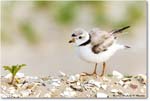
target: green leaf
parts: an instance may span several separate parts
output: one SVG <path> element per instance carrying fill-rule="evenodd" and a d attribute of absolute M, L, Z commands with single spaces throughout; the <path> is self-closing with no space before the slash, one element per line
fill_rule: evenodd
<path fill-rule="evenodd" d="M 14 75 L 16 75 L 16 73 L 23 67 L 27 65 L 25 64 L 24 64 L 17 66 L 17 67 L 14 71 Z"/>
<path fill-rule="evenodd" d="M 17 69 L 18 63 L 17 65 L 13 65 L 12 68 L 12 73 L 15 77 L 15 72 L 14 74 L 16 67 Z"/>
<path fill-rule="evenodd" d="M 4 69 L 10 71 L 8 72 L 12 72 L 12 68 L 9 66 L 3 66 Z"/>

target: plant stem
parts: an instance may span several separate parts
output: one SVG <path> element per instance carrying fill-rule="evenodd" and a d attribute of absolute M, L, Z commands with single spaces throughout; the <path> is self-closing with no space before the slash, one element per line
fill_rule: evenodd
<path fill-rule="evenodd" d="M 15 83 L 14 82 L 15 77 L 16 76 L 12 75 L 12 79 L 10 83 L 11 84 Z"/>

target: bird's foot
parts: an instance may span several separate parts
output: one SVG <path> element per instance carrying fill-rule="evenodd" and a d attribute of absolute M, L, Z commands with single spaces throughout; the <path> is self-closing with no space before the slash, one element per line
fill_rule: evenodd
<path fill-rule="evenodd" d="M 96 77 L 98 74 L 95 72 L 92 73 L 82 72 L 83 75 L 81 76 L 92 76 Z"/>
<path fill-rule="evenodd" d="M 104 75 L 105 74 L 100 74 L 99 77 L 103 77 Z"/>

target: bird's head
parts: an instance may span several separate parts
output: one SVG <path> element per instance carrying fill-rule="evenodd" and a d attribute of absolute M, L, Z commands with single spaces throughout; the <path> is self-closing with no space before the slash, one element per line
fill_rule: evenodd
<path fill-rule="evenodd" d="M 73 38 L 68 42 L 71 43 L 75 43 L 76 46 L 79 46 L 89 40 L 90 36 L 89 36 L 88 32 L 83 29 L 78 29 L 74 30 L 71 36 Z"/>

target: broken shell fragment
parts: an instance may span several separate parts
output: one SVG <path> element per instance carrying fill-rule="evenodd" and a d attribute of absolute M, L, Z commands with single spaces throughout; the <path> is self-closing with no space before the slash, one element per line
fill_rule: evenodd
<path fill-rule="evenodd" d="M 59 72 L 60 76 L 66 76 L 66 74 L 64 72 L 60 71 Z"/>
<path fill-rule="evenodd" d="M 68 79 L 67 81 L 71 83 L 76 82 L 79 80 L 80 76 L 81 75 L 76 74 L 78 75 L 71 75 Z"/>
<path fill-rule="evenodd" d="M 123 75 L 117 71 L 113 71 L 113 73 L 112 73 L 114 77 L 118 78 L 119 79 L 123 78 Z"/>
<path fill-rule="evenodd" d="M 72 85 L 69 87 L 73 89 L 73 90 L 82 92 L 83 90 L 81 86 L 76 85 Z"/>
<path fill-rule="evenodd" d="M 100 88 L 101 86 L 101 82 L 97 81 L 96 81 L 92 79 L 93 80 L 89 80 L 88 82 L 89 84 L 93 84 L 98 87 Z"/>
<path fill-rule="evenodd" d="M 107 94 L 98 92 L 96 95 L 97 98 L 108 98 L 108 95 Z"/>

